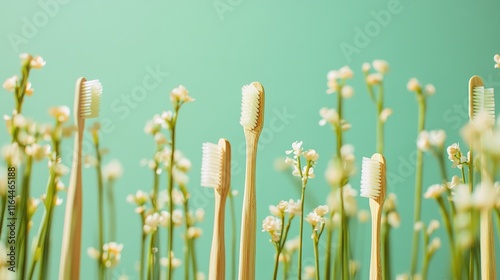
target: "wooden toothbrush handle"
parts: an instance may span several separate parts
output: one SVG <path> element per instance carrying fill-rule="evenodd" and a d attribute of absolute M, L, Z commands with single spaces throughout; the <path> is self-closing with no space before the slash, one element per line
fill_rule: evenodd
<path fill-rule="evenodd" d="M 59 279 L 67 279 L 78 280 L 80 273 L 80 261 L 82 226 L 82 170 L 81 153 L 84 127 L 80 124 L 78 130 L 75 134 L 75 139 L 73 155 L 73 161 L 70 180 L 66 202 L 66 210 L 65 214 L 63 234 L 61 255 L 59 275 Z"/>
<path fill-rule="evenodd" d="M 255 179 L 257 144 L 257 136 L 253 137 L 251 133 L 244 133 L 247 137 L 247 145 L 246 149 L 247 153 L 246 162 L 246 169 L 245 186 L 243 202 L 240 244 L 239 269 L 239 275 L 238 279 L 243 280 L 255 280 L 255 261 L 256 239 L 256 196 Z"/>
<path fill-rule="evenodd" d="M 222 197 L 218 194 L 216 189 L 215 194 L 215 212 L 213 234 L 212 244 L 211 251 L 210 259 L 209 280 L 225 280 L 225 236 L 224 232 L 225 216 L 225 209 L 226 197 Z"/>
<path fill-rule="evenodd" d="M 483 280 L 497 279 L 496 276 L 496 264 L 494 247 L 493 236 L 493 231 L 492 218 L 491 211 L 487 210 L 482 210 L 480 216 L 480 240 L 481 262 L 481 274 Z"/>
<path fill-rule="evenodd" d="M 380 251 L 380 234 L 381 226 L 380 228 L 381 218 L 381 213 L 382 207 L 378 202 L 373 199 L 369 199 L 369 203 L 371 212 L 372 226 L 371 254 L 370 269 L 370 280 L 381 280 L 382 278 L 381 268 Z"/>

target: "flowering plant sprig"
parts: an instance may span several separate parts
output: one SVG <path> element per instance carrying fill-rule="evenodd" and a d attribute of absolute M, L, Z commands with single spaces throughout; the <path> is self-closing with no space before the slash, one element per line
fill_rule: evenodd
<path fill-rule="evenodd" d="M 293 154 L 293 158 L 286 157 L 286 162 L 294 167 L 292 174 L 295 176 L 300 178 L 302 183 L 300 205 L 300 220 L 299 241 L 300 239 L 298 262 L 298 275 L 302 275 L 302 243 L 303 237 L 303 213 L 305 196 L 305 192 L 309 178 L 315 178 L 314 167 L 319 157 L 318 153 L 312 149 L 305 151 L 302 147 L 303 141 L 297 141 L 292 144 L 292 149 L 285 151 L 287 155 Z M 305 164 L 302 164 L 302 158 L 306 159 L 305 160 Z"/>
<path fill-rule="evenodd" d="M 263 227 L 262 231 L 269 233 L 271 237 L 270 242 L 274 245 L 276 252 L 273 279 L 277 279 L 278 269 L 280 258 L 283 258 L 282 252 L 285 247 L 286 242 L 291 223 L 295 216 L 301 214 L 301 200 L 295 201 L 291 199 L 288 201 L 281 201 L 276 205 L 270 205 L 269 210 L 272 215 L 267 217 L 263 220 L 262 227 Z"/>
<path fill-rule="evenodd" d="M 319 264 L 319 254 L 318 245 L 322 234 L 325 227 L 325 220 L 324 216 L 329 213 L 329 209 L 327 205 L 320 205 L 307 215 L 305 219 L 312 227 L 312 232 L 311 239 L 313 240 L 313 244 L 315 260 L 316 279 L 318 280 L 320 275 Z"/>
<path fill-rule="evenodd" d="M 411 78 L 407 84 L 407 90 L 415 93 L 419 109 L 417 131 L 419 135 L 425 129 L 425 118 L 427 103 L 427 98 L 435 94 L 435 87 L 431 84 L 427 84 L 424 88 L 416 78 Z M 414 223 L 420 221 L 421 215 L 422 183 L 423 173 L 423 150 L 417 149 L 415 182 L 415 196 Z M 418 232 L 414 230 L 412 241 L 412 253 L 410 271 L 411 275 L 415 274 L 417 267 L 417 260 L 419 247 L 418 246 L 419 241 L 418 236 Z"/>

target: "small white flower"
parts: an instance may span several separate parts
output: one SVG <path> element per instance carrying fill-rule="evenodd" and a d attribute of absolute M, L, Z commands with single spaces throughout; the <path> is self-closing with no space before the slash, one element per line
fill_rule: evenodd
<path fill-rule="evenodd" d="M 434 95 L 436 90 L 434 86 L 435 85 L 429 84 L 428 83 L 425 87 L 425 92 L 429 95 Z"/>
<path fill-rule="evenodd" d="M 418 231 L 422 230 L 423 226 L 424 226 L 423 222 L 419 221 L 417 221 L 416 223 L 415 221 L 414 227 L 414 231 Z"/>
<path fill-rule="evenodd" d="M 2 156 L 9 166 L 16 166 L 20 165 L 22 158 L 21 150 L 16 142 L 15 142 L 4 146 L 3 146 L 1 150 L 1 154 Z"/>
<path fill-rule="evenodd" d="M 202 222 L 204 219 L 205 213 L 204 209 L 200 208 L 198 208 L 195 212 L 195 217 L 197 222 Z"/>
<path fill-rule="evenodd" d="M 430 199 L 428 198 L 432 198 L 436 199 L 440 197 L 442 193 L 443 193 L 447 190 L 446 189 L 443 185 L 439 184 L 433 184 L 435 185 L 431 185 L 427 190 L 424 195 L 425 198 Z"/>
<path fill-rule="evenodd" d="M 464 184 L 459 184 L 461 185 L 456 186 L 453 195 L 453 200 L 458 211 L 463 211 L 467 210 L 471 208 L 473 204 L 472 196 L 469 189 L 469 186 Z"/>
<path fill-rule="evenodd" d="M 113 181 L 119 178 L 123 175 L 123 168 L 120 162 L 120 161 L 116 160 L 111 160 L 107 165 L 103 167 L 103 176 L 106 180 L 111 181 Z"/>
<path fill-rule="evenodd" d="M 156 231 L 159 225 L 162 221 L 162 216 L 158 213 L 156 212 L 152 214 L 147 216 L 144 223 L 143 229 L 146 234 L 148 234 Z"/>
<path fill-rule="evenodd" d="M 87 253 L 90 258 L 95 259 L 96 259 L 96 260 L 100 258 L 100 254 L 99 250 L 96 249 L 92 247 L 90 247 L 87 249 Z"/>
<path fill-rule="evenodd" d="M 342 79 L 352 79 L 354 74 L 350 67 L 348 66 L 344 66 L 339 69 L 339 77 Z"/>
<path fill-rule="evenodd" d="M 320 231 L 325 222 L 324 218 L 316 213 L 315 211 L 311 212 L 303 219 L 313 226 L 315 232 L 316 231 Z"/>
<path fill-rule="evenodd" d="M 390 115 L 392 115 L 393 111 L 392 109 L 388 108 L 384 108 L 381 113 L 380 112 L 379 118 L 383 124 L 384 123 L 385 123 Z"/>
<path fill-rule="evenodd" d="M 31 85 L 31 82 L 28 82 L 26 86 L 25 93 L 26 95 L 31 96 L 34 92 L 34 90 Z"/>
<path fill-rule="evenodd" d="M 107 268 L 115 267 L 119 262 L 121 258 L 121 252 L 123 248 L 123 244 L 119 244 L 115 242 L 111 242 L 103 245 L 103 251 L 102 260 L 104 264 Z"/>
<path fill-rule="evenodd" d="M 265 231 L 270 233 L 271 234 L 275 233 L 273 232 L 278 232 L 280 231 L 282 226 L 281 219 L 278 218 L 273 216 L 268 216 L 263 220 L 262 225 L 263 230 L 262 228 L 263 233 Z"/>
<path fill-rule="evenodd" d="M 446 139 L 446 134 L 444 130 L 431 130 L 429 133 L 429 141 L 431 145 L 438 148 L 442 148 Z"/>
<path fill-rule="evenodd" d="M 203 232 L 201 228 L 197 227 L 189 227 L 188 230 L 187 235 L 189 239 L 194 239 L 199 238 L 202 234 Z"/>
<path fill-rule="evenodd" d="M 300 243 L 300 239 L 299 237 L 295 237 L 297 238 L 287 240 L 284 245 L 287 252 L 291 254 L 295 251 L 299 249 Z"/>
<path fill-rule="evenodd" d="M 314 266 L 306 266 L 304 269 L 304 276 L 303 276 L 305 280 L 311 280 L 316 279 L 316 270 Z"/>
<path fill-rule="evenodd" d="M 301 214 L 301 200 L 297 200 L 296 202 L 292 199 L 291 198 L 288 202 L 285 212 L 289 213 L 291 217 Z"/>
<path fill-rule="evenodd" d="M 495 54 L 494 57 L 494 59 L 495 63 L 494 68 L 500 68 L 500 56 L 499 54 Z"/>
<path fill-rule="evenodd" d="M 36 143 L 25 147 L 25 150 L 26 154 L 33 157 L 36 161 L 39 161 L 49 156 L 50 152 L 51 152 L 51 148 L 48 144 L 43 146 Z"/>
<path fill-rule="evenodd" d="M 286 153 L 288 155 L 292 153 L 294 154 L 294 158 L 298 157 L 298 156 L 302 155 L 303 150 L 302 146 L 303 142 L 301 141 L 294 141 L 296 142 L 292 143 L 292 150 L 287 150 Z"/>
<path fill-rule="evenodd" d="M 455 143 L 447 147 L 447 149 L 448 159 L 453 162 L 452 168 L 457 167 L 461 169 L 462 167 L 462 163 L 463 163 L 467 162 L 467 158 L 464 156 L 463 156 L 458 143 Z"/>
<path fill-rule="evenodd" d="M 433 219 L 433 220 L 430 221 L 428 226 L 427 229 L 427 235 L 429 235 L 430 236 L 435 230 L 439 228 L 440 224 L 438 220 Z"/>
<path fill-rule="evenodd" d="M 363 209 L 358 212 L 357 217 L 359 222 L 364 223 L 370 220 L 370 212 L 366 210 Z"/>
<path fill-rule="evenodd" d="M 495 207 L 498 202 L 498 199 L 497 194 L 495 188 L 491 185 L 484 183 L 483 183 L 476 187 L 474 192 L 472 196 L 472 199 L 475 206 L 479 209 L 491 209 Z"/>
<path fill-rule="evenodd" d="M 319 206 L 313 210 L 318 216 L 322 217 L 328 213 L 329 211 L 329 209 L 327 205 L 321 205 Z"/>
<path fill-rule="evenodd" d="M 410 91 L 417 92 L 421 90 L 421 87 L 419 82 L 416 78 L 412 78 L 408 81 L 407 85 L 407 89 Z"/>
<path fill-rule="evenodd" d="M 30 67 L 34 69 L 41 69 L 46 63 L 44 59 L 40 56 L 36 56 L 32 58 L 30 63 Z"/>
<path fill-rule="evenodd" d="M 319 125 L 322 126 L 326 125 L 328 123 L 335 126 L 339 125 L 340 122 L 339 115 L 335 109 L 331 108 L 331 109 L 325 107 L 321 109 L 320 109 L 319 113 L 322 119 L 319 121 Z"/>
<path fill-rule="evenodd" d="M 195 101 L 196 100 L 189 96 L 189 92 L 187 90 L 184 86 L 181 85 L 176 88 L 173 89 L 170 95 L 170 98 L 173 104 L 183 103 Z"/>
<path fill-rule="evenodd" d="M 423 151 L 427 151 L 429 150 L 431 145 L 429 139 L 429 133 L 426 131 L 424 130 L 420 132 L 417 139 L 417 146 L 419 150 Z"/>
<path fill-rule="evenodd" d="M 145 204 L 148 201 L 149 197 L 145 192 L 141 190 L 137 190 L 135 195 L 133 194 L 128 195 L 126 198 L 127 202 L 131 203 L 135 203 L 136 205 L 141 206 Z"/>
<path fill-rule="evenodd" d="M 387 217 L 387 221 L 391 227 L 395 228 L 399 228 L 401 221 L 400 215 L 396 212 L 392 211 L 388 213 Z"/>
<path fill-rule="evenodd" d="M 346 85 L 342 87 L 341 92 L 342 97 L 346 99 L 351 98 L 354 94 L 354 90 L 352 86 Z"/>
<path fill-rule="evenodd" d="M 389 66 L 387 61 L 383 60 L 374 60 L 372 63 L 374 70 L 382 74 L 386 74 L 389 70 Z"/>
<path fill-rule="evenodd" d="M 319 154 L 315 151 L 317 150 L 311 149 L 307 151 L 306 151 L 304 155 L 306 159 L 310 161 L 315 162 L 319 159 Z"/>
<path fill-rule="evenodd" d="M 3 88 L 10 92 L 12 92 L 14 91 L 18 81 L 18 77 L 19 76 L 15 75 L 13 77 L 7 78 L 3 84 Z"/>
<path fill-rule="evenodd" d="M 365 74 L 366 73 L 370 70 L 371 66 L 370 63 L 366 62 L 362 64 L 362 70 Z"/>
<path fill-rule="evenodd" d="M 374 85 L 379 84 L 383 81 L 383 77 L 381 73 L 371 73 L 373 74 L 369 74 L 366 78 L 366 82 L 370 85 Z"/>
<path fill-rule="evenodd" d="M 70 113 L 70 108 L 67 106 L 59 106 L 57 107 L 51 107 L 49 110 L 49 115 L 50 115 L 55 118 L 58 122 L 62 123 L 67 121 L 69 119 Z"/>
<path fill-rule="evenodd" d="M 441 246 L 441 241 L 439 237 L 435 237 L 431 242 L 428 247 L 427 249 L 427 253 L 430 255 L 433 255 Z"/>
<path fill-rule="evenodd" d="M 459 176 L 455 175 L 452 178 L 451 182 L 449 183 L 449 187 L 450 189 L 454 189 L 457 186 L 461 184 L 461 180 Z"/>
<path fill-rule="evenodd" d="M 170 254 L 171 260 L 172 258 L 171 265 L 173 269 L 177 268 L 182 264 L 181 260 L 175 257 L 173 251 Z M 160 259 L 160 265 L 164 267 L 169 267 L 169 262 L 170 262 L 168 257 L 164 257 Z"/>

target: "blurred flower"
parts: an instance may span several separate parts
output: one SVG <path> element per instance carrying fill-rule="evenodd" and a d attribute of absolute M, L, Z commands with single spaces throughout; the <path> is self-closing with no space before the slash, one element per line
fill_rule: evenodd
<path fill-rule="evenodd" d="M 14 75 L 13 77 L 7 78 L 3 84 L 3 88 L 8 91 L 11 92 L 13 92 L 14 91 L 17 84 L 18 80 L 19 79 L 17 75 Z"/>
<path fill-rule="evenodd" d="M 314 266 L 306 266 L 304 269 L 304 276 L 303 276 L 305 280 L 312 280 L 316 279 L 316 270 Z"/>
<path fill-rule="evenodd" d="M 456 185 L 453 195 L 453 200 L 458 211 L 463 211 L 467 210 L 471 208 L 473 203 L 472 200 L 472 196 L 469 189 L 469 186 L 465 184 L 461 184 L 457 186 Z"/>
<path fill-rule="evenodd" d="M 381 73 L 372 73 L 367 76 L 366 79 L 367 84 L 372 85 L 379 84 L 383 81 L 383 77 Z"/>
<path fill-rule="evenodd" d="M 294 154 L 294 158 L 298 158 L 297 157 L 302 155 L 303 150 L 302 146 L 303 142 L 301 141 L 294 141 L 296 142 L 292 143 L 292 150 L 287 150 L 286 153 L 288 155 L 292 153 Z"/>
<path fill-rule="evenodd" d="M 34 90 L 31 85 L 31 82 L 28 82 L 26 86 L 25 93 L 26 95 L 31 96 L 34 92 Z"/>
<path fill-rule="evenodd" d="M 175 106 L 180 103 L 185 103 L 194 101 L 196 100 L 189 96 L 189 92 L 187 90 L 184 86 L 181 85 L 176 88 L 175 88 L 171 91 L 170 96 L 171 101 L 174 105 Z"/>
<path fill-rule="evenodd" d="M 495 63 L 494 68 L 500 68 L 500 56 L 499 54 L 495 54 L 494 57 L 494 61 Z"/>
<path fill-rule="evenodd" d="M 162 221 L 162 216 L 158 213 L 156 212 L 152 214 L 147 216 L 145 220 L 143 228 L 144 232 L 144 233 L 148 234 L 156 231 L 159 225 Z"/>
<path fill-rule="evenodd" d="M 103 167 L 103 177 L 108 181 L 113 181 L 119 178 L 123 175 L 123 168 L 119 160 L 113 159 L 115 160 L 111 160 L 108 164 Z"/>
<path fill-rule="evenodd" d="M 358 215 L 358 218 L 359 222 L 364 223 L 370 220 L 370 212 L 364 209 L 360 210 L 359 211 L 357 217 Z"/>
<path fill-rule="evenodd" d="M 102 260 L 104 264 L 107 268 L 115 267 L 119 262 L 121 258 L 121 252 L 123 248 L 123 244 L 119 244 L 115 242 L 110 242 L 103 245 L 103 251 Z"/>
<path fill-rule="evenodd" d="M 70 108 L 66 106 L 59 106 L 55 107 L 51 107 L 49 110 L 49 115 L 51 115 L 53 117 L 60 123 L 66 122 L 69 118 L 70 112 Z"/>
<path fill-rule="evenodd" d="M 51 151 L 51 146 L 47 145 L 42 146 L 36 143 L 25 147 L 25 150 L 26 154 L 32 157 L 33 157 L 34 160 L 39 161 L 49 156 L 49 155 Z"/>
<path fill-rule="evenodd" d="M 365 74 L 366 73 L 370 70 L 371 66 L 370 63 L 366 62 L 362 64 L 362 70 Z"/>
<path fill-rule="evenodd" d="M 339 69 L 339 77 L 342 79 L 352 79 L 354 74 L 352 70 L 349 66 L 344 66 Z"/>
<path fill-rule="evenodd" d="M 342 87 L 341 92 L 342 97 L 346 99 L 351 98 L 354 94 L 354 88 L 353 90 L 352 86 L 346 85 Z"/>
<path fill-rule="evenodd" d="M 428 83 L 425 87 L 425 92 L 429 95 L 434 95 L 436 90 L 434 86 L 435 85 L 429 84 Z"/>
<path fill-rule="evenodd" d="M 443 185 L 439 184 L 433 184 L 435 185 L 431 185 L 427 190 L 424 195 L 425 198 L 430 199 L 428 198 L 432 198 L 436 199 L 440 197 L 440 195 L 446 191 L 446 189 Z"/>
<path fill-rule="evenodd" d="M 330 109 L 325 107 L 321 109 L 320 109 L 319 113 L 322 119 L 319 121 L 319 125 L 322 126 L 323 126 L 328 123 L 332 125 L 333 126 L 338 126 L 340 122 L 338 113 L 337 112 L 334 108 Z"/>
<path fill-rule="evenodd" d="M 388 108 L 384 108 L 380 114 L 379 117 L 382 123 L 385 123 L 390 115 L 392 115 L 393 111 L 392 109 Z"/>
<path fill-rule="evenodd" d="M 476 187 L 474 192 L 472 196 L 472 199 L 475 206 L 479 209 L 491 209 L 495 207 L 498 202 L 499 198 L 495 189 L 493 186 L 483 182 L 480 185 Z"/>
<path fill-rule="evenodd" d="M 452 168 L 457 167 L 461 169 L 462 168 L 462 164 L 467 162 L 467 157 L 463 156 L 458 143 L 453 143 L 452 145 L 448 146 L 447 150 L 448 158 L 449 160 L 453 162 Z"/>
<path fill-rule="evenodd" d="M 173 250 L 170 255 L 171 259 L 172 257 L 171 265 L 174 269 L 178 267 L 182 264 L 181 260 L 177 258 L 175 258 Z M 168 257 L 164 257 L 160 259 L 160 262 L 161 266 L 165 267 L 169 267 L 169 262 L 170 262 Z"/>
<path fill-rule="evenodd" d="M 430 243 L 427 249 L 427 253 L 432 256 L 441 246 L 441 242 L 440 238 L 436 237 L 430 242 Z"/>
<path fill-rule="evenodd" d="M 428 226 L 427 229 L 427 235 L 429 235 L 430 236 L 435 230 L 439 228 L 440 224 L 438 220 L 433 219 L 433 220 L 430 221 Z"/>
<path fill-rule="evenodd" d="M 194 239 L 199 238 L 202 234 L 203 232 L 201 228 L 197 227 L 189 227 L 188 230 L 187 235 L 189 239 Z"/>
<path fill-rule="evenodd" d="M 310 161 L 315 162 L 319 159 L 319 156 L 315 149 L 311 149 L 307 151 L 306 151 L 304 155 L 306 159 Z"/>
<path fill-rule="evenodd" d="M 401 219 L 399 213 L 395 212 L 396 211 L 392 211 L 387 214 L 387 221 L 391 227 L 395 228 L 399 228 L 401 221 Z"/>
<path fill-rule="evenodd" d="M 387 61 L 383 60 L 374 60 L 372 63 L 374 70 L 382 74 L 386 74 L 389 70 L 389 66 Z"/>
<path fill-rule="evenodd" d="M 290 218 L 296 215 L 302 214 L 301 213 L 301 200 L 297 200 L 296 202 L 292 199 L 290 199 L 287 204 L 287 208 L 286 208 L 285 212 L 289 213 L 290 217 Z"/>
<path fill-rule="evenodd" d="M 3 146 L 1 150 L 1 154 L 4 159 L 9 166 L 17 166 L 21 164 L 22 157 L 21 150 L 16 142 Z"/>
<path fill-rule="evenodd" d="M 410 91 L 417 92 L 421 90 L 421 87 L 419 82 L 416 78 L 412 78 L 408 81 L 407 85 L 407 89 Z"/>
<path fill-rule="evenodd" d="M 41 56 L 36 56 L 32 58 L 30 63 L 30 67 L 34 69 L 41 69 L 44 65 L 45 67 L 46 62 L 44 60 Z"/>
<path fill-rule="evenodd" d="M 279 202 L 278 205 L 270 205 L 269 208 L 271 214 L 280 218 L 283 218 L 285 212 L 288 207 L 288 202 L 283 200 Z"/>

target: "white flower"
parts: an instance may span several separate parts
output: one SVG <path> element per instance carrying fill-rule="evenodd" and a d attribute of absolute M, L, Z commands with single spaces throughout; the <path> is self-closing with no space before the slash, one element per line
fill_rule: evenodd
<path fill-rule="evenodd" d="M 303 276 L 305 280 L 311 280 L 316 279 L 316 270 L 314 266 L 306 266 L 304 269 L 304 276 Z"/>
<path fill-rule="evenodd" d="M 320 109 L 319 113 L 322 119 L 319 121 L 319 125 L 322 126 L 323 126 L 328 123 L 335 126 L 339 125 L 340 122 L 339 115 L 335 109 L 331 108 L 331 109 L 325 107 L 321 109 Z"/>
<path fill-rule="evenodd" d="M 292 199 L 291 198 L 288 202 L 285 212 L 289 213 L 291 217 L 301 214 L 301 200 L 297 200 L 296 202 Z"/>
<path fill-rule="evenodd" d="M 2 156 L 9 166 L 16 166 L 20 165 L 22 158 L 21 150 L 16 142 L 15 142 L 4 146 L 3 146 L 1 150 L 1 154 Z"/>
<path fill-rule="evenodd" d="M 170 256 L 172 260 L 171 263 L 172 268 L 174 268 L 174 269 L 178 267 L 182 264 L 181 260 L 177 258 L 175 258 L 174 253 L 175 252 L 171 251 Z M 160 259 L 160 265 L 164 267 L 169 267 L 169 262 L 170 262 L 168 257 L 164 257 Z"/>
<path fill-rule="evenodd" d="M 278 205 L 271 205 L 269 206 L 269 210 L 271 213 L 271 214 L 280 218 L 283 218 L 285 212 L 288 207 L 288 202 L 283 200 L 279 202 Z"/>
<path fill-rule="evenodd" d="M 100 254 L 99 250 L 96 249 L 92 247 L 89 247 L 87 250 L 87 254 L 90 258 L 95 259 L 96 259 L 96 260 L 100 258 Z"/>
<path fill-rule="evenodd" d="M 27 155 L 31 156 L 37 161 L 41 160 L 49 156 L 51 149 L 50 145 L 46 145 L 42 146 L 36 143 L 28 146 L 26 146 L 25 151 Z"/>
<path fill-rule="evenodd" d="M 7 78 L 3 84 L 3 88 L 10 92 L 12 92 L 14 91 L 18 81 L 18 77 L 19 76 L 15 75 L 13 77 Z"/>
<path fill-rule="evenodd" d="M 401 220 L 400 215 L 396 212 L 392 211 L 388 213 L 387 217 L 387 221 L 391 227 L 396 228 L 397 228 L 400 226 Z"/>
<path fill-rule="evenodd" d="M 458 211 L 464 211 L 470 209 L 473 204 L 472 196 L 469 189 L 469 186 L 464 184 L 459 184 L 461 185 L 456 186 L 453 195 L 453 200 Z"/>
<path fill-rule="evenodd" d="M 417 139 L 417 146 L 419 150 L 424 151 L 428 151 L 430 148 L 429 133 L 426 131 L 424 130 L 420 132 Z"/>
<path fill-rule="evenodd" d="M 393 111 L 392 109 L 388 108 L 384 108 L 381 113 L 380 112 L 379 118 L 383 124 L 384 123 L 385 123 L 390 115 L 392 115 Z"/>
<path fill-rule="evenodd" d="M 58 106 L 56 107 L 51 107 L 49 110 L 49 115 L 50 115 L 55 118 L 58 122 L 62 123 L 67 121 L 69 118 L 70 112 L 70 108 L 67 106 Z"/>
<path fill-rule="evenodd" d="M 366 210 L 363 209 L 358 212 L 357 217 L 359 222 L 364 223 L 370 220 L 370 212 Z"/>
<path fill-rule="evenodd" d="M 472 199 L 475 206 L 479 209 L 491 209 L 495 207 L 498 202 L 498 197 L 495 189 L 493 186 L 486 183 L 481 183 L 480 185 L 476 187 L 474 192 L 472 196 Z"/>
<path fill-rule="evenodd" d="M 429 235 L 430 236 L 435 230 L 439 228 L 440 224 L 438 220 L 433 219 L 433 220 L 430 221 L 428 226 L 427 229 L 427 235 Z"/>
<path fill-rule="evenodd" d="M 106 180 L 111 181 L 115 180 L 121 177 L 123 173 L 123 168 L 119 160 L 111 160 L 107 165 L 103 167 L 103 176 Z"/>
<path fill-rule="evenodd" d="M 373 74 L 369 74 L 366 78 L 366 82 L 370 85 L 380 84 L 383 80 L 383 77 L 381 73 L 371 73 Z"/>
<path fill-rule="evenodd" d="M 446 189 L 443 185 L 439 184 L 433 184 L 435 185 L 431 185 L 427 190 L 424 195 L 425 198 L 430 199 L 428 198 L 432 198 L 436 199 L 439 198 L 442 193 L 446 191 Z"/>
<path fill-rule="evenodd" d="M 30 63 L 30 67 L 34 69 L 41 69 L 46 63 L 42 57 L 40 56 L 36 56 L 32 58 Z"/>
<path fill-rule="evenodd" d="M 386 74 L 389 70 L 389 66 L 387 61 L 383 60 L 374 60 L 372 63 L 374 69 L 378 72 L 382 74 Z"/>
<path fill-rule="evenodd" d="M 189 92 L 187 90 L 184 86 L 181 85 L 176 88 L 173 89 L 170 95 L 170 98 L 173 104 L 183 103 L 190 102 L 196 100 L 189 96 Z"/>
<path fill-rule="evenodd" d="M 201 228 L 197 227 L 189 227 L 188 230 L 187 235 L 189 239 L 194 239 L 199 238 L 202 234 L 203 232 Z"/>
<path fill-rule="evenodd" d="M 341 92 L 342 97 L 346 99 L 351 98 L 354 94 L 354 88 L 353 90 L 352 86 L 346 85 L 342 87 Z"/>
<path fill-rule="evenodd" d="M 429 255 L 433 255 L 441 246 L 441 241 L 439 237 L 435 237 L 428 246 L 427 251 L 427 252 Z"/>
<path fill-rule="evenodd" d="M 452 168 L 457 167 L 461 169 L 462 167 L 462 163 L 463 163 L 467 162 L 467 158 L 464 156 L 462 154 L 458 143 L 455 143 L 447 147 L 447 149 L 448 159 L 453 162 Z"/>
<path fill-rule="evenodd" d="M 25 93 L 26 95 L 31 96 L 34 92 L 34 90 L 31 85 L 31 82 L 28 82 L 26 86 Z"/>
<path fill-rule="evenodd" d="M 419 221 L 417 221 L 416 223 L 415 221 L 414 227 L 414 231 L 418 231 L 422 230 L 423 226 L 424 226 L 423 222 Z"/>
<path fill-rule="evenodd" d="M 328 72 L 327 77 L 327 85 L 328 87 L 327 94 L 331 94 L 335 92 L 336 92 L 338 85 L 337 79 L 338 79 L 340 75 L 338 71 L 336 70 L 332 70 Z"/>
<path fill-rule="evenodd" d="M 103 251 L 102 260 L 104 264 L 107 268 L 115 267 L 119 262 L 121 258 L 121 252 L 123 248 L 123 244 L 119 244 L 115 242 L 111 242 L 103 245 Z"/>
<path fill-rule="evenodd" d="M 174 225 L 174 226 L 178 226 L 182 225 L 183 216 L 183 212 L 179 209 L 173 210 L 172 221 Z"/>
<path fill-rule="evenodd" d="M 131 194 L 126 197 L 127 202 L 131 203 L 135 203 L 136 205 L 141 206 L 145 204 L 148 201 L 149 197 L 145 192 L 141 190 L 137 190 L 135 195 Z"/>
<path fill-rule="evenodd" d="M 499 54 L 495 54 L 494 58 L 495 64 L 494 68 L 500 68 L 500 56 Z"/>
<path fill-rule="evenodd" d="M 383 206 L 384 210 L 388 211 L 392 211 L 396 209 L 396 202 L 397 198 L 395 193 L 389 193 L 389 194 L 386 199 Z"/>
<path fill-rule="evenodd" d="M 195 212 L 195 217 L 197 222 L 202 222 L 204 219 L 205 213 L 204 209 L 200 208 L 198 208 Z"/>
<path fill-rule="evenodd" d="M 450 189 L 454 189 L 457 186 L 461 184 L 461 180 L 459 176 L 455 175 L 452 178 L 452 179 L 448 186 L 449 186 Z"/>
<path fill-rule="evenodd" d="M 329 209 L 327 205 L 321 205 L 319 206 L 313 210 L 318 216 L 322 217 L 329 212 Z"/>
<path fill-rule="evenodd" d="M 350 67 L 348 66 L 344 66 L 339 69 L 339 77 L 342 79 L 352 79 L 354 74 Z"/>
<path fill-rule="evenodd" d="M 362 68 L 361 66 L 363 72 L 366 73 L 370 70 L 371 66 L 370 63 L 366 62 L 362 64 Z"/>
<path fill-rule="evenodd" d="M 314 172 L 314 168 L 312 167 L 307 168 L 307 166 L 304 166 L 302 172 L 302 180 L 305 180 L 307 178 L 314 178 L 315 176 Z"/>
<path fill-rule="evenodd" d="M 407 85 L 407 89 L 410 91 L 417 92 L 421 90 L 421 87 L 419 82 L 416 78 L 412 78 L 408 81 Z"/>
<path fill-rule="evenodd" d="M 299 237 L 295 237 L 297 238 L 287 240 L 284 245 L 287 252 L 291 254 L 295 251 L 299 249 L 300 243 L 300 239 Z"/>
<path fill-rule="evenodd" d="M 287 150 L 286 153 L 288 155 L 292 153 L 294 154 L 294 158 L 295 158 L 301 155 L 303 151 L 302 144 L 304 143 L 301 141 L 294 141 L 296 142 L 292 143 L 292 150 Z"/>
<path fill-rule="evenodd" d="M 429 84 L 428 83 L 425 87 L 425 92 L 429 95 L 434 95 L 436 90 L 434 86 L 435 85 Z"/>
<path fill-rule="evenodd" d="M 262 225 L 263 230 L 262 228 L 263 233 L 265 231 L 270 233 L 271 234 L 275 233 L 273 232 L 278 232 L 281 230 L 282 226 L 281 219 L 278 218 L 273 216 L 268 216 L 263 220 Z"/>
<path fill-rule="evenodd" d="M 309 149 L 311 150 L 306 151 L 304 155 L 307 160 L 309 161 L 316 162 L 319 158 L 319 154 L 313 149 Z"/>
<path fill-rule="evenodd" d="M 438 148 L 442 148 L 446 139 L 446 134 L 444 130 L 432 130 L 429 132 L 429 136 L 428 138 L 431 145 Z"/>
<path fill-rule="evenodd" d="M 313 226 L 314 230 L 315 231 L 320 231 L 325 221 L 323 217 L 319 215 L 315 212 L 311 212 L 303 219 Z"/>
<path fill-rule="evenodd" d="M 152 214 L 147 216 L 145 220 L 143 228 L 144 232 L 144 233 L 148 234 L 156 231 L 159 225 L 162 221 L 162 216 L 158 213 L 156 212 Z"/>

